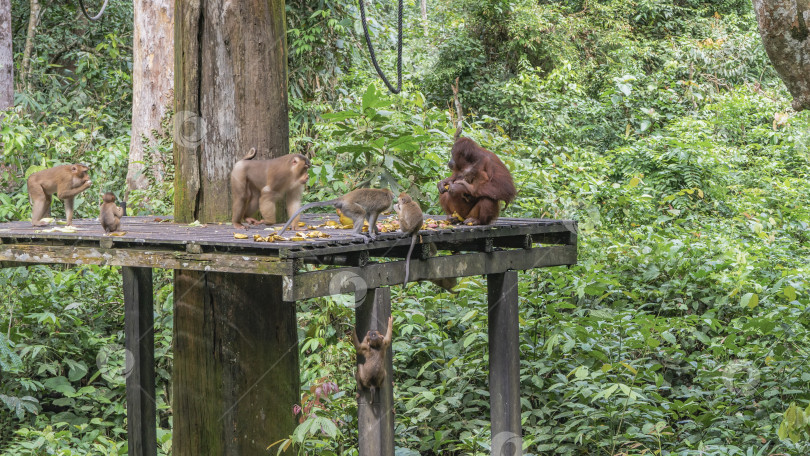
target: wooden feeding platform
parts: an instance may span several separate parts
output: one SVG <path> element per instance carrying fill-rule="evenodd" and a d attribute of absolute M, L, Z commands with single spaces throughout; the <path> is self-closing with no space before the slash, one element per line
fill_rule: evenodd
<path fill-rule="evenodd" d="M 256 242 L 254 234 L 264 238 L 275 233 L 263 225 L 240 231 L 227 224 L 194 225 L 175 223 L 168 217 L 123 217 L 121 236 L 105 236 L 98 220 L 74 220 L 75 232 L 66 232 L 61 224 L 33 228 L 29 222 L 0 223 L 0 267 L 22 266 L 34 264 L 105 265 L 122 266 L 125 306 L 126 346 L 136 361 L 127 379 L 127 395 L 130 453 L 149 456 L 156 454 L 154 387 L 152 268 L 235 274 L 257 274 L 282 278 L 268 291 L 268 299 L 292 303 L 302 299 L 354 292 L 356 299 L 356 330 L 362 337 L 368 329 L 380 329 L 390 314 L 390 292 L 386 287 L 404 283 L 405 259 L 411 239 L 398 231 L 380 233 L 373 242 L 352 234 L 352 230 L 336 227 L 336 215 L 308 214 L 301 218 L 306 227 L 284 233 L 285 237 L 317 231 L 324 235 L 295 241 Z M 411 262 L 410 281 L 433 280 L 480 275 L 487 275 L 489 307 L 490 395 L 493 445 L 519 444 L 520 425 L 518 301 L 516 271 L 577 263 L 577 222 L 564 220 L 501 218 L 489 226 L 458 225 L 421 231 Z M 360 456 L 393 455 L 393 389 L 388 381 L 378 393 L 380 399 L 359 398 Z M 235 239 L 234 233 L 246 234 L 248 239 Z M 425 216 L 439 221 L 445 216 Z M 187 430 L 178 430 L 176 438 Z"/>

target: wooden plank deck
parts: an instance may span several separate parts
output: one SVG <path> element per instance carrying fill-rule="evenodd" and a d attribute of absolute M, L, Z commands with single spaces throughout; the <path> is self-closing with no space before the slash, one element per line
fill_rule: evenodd
<path fill-rule="evenodd" d="M 327 220 L 338 221 L 335 215 L 307 214 L 301 219 L 309 226 L 313 226 L 331 237 L 299 241 L 254 242 L 253 234 L 264 236 L 275 233 L 263 225 L 245 230 L 236 230 L 229 224 L 211 224 L 200 226 L 173 223 L 169 217 L 123 217 L 122 225 L 123 236 L 105 236 L 98 221 L 85 219 L 73 221 L 78 232 L 66 233 L 53 229 L 65 226 L 32 227 L 29 222 L 0 223 L 0 244 L 32 244 L 69 245 L 78 247 L 155 248 L 187 251 L 193 253 L 216 252 L 249 253 L 274 256 L 284 259 L 306 258 L 366 251 L 373 257 L 405 256 L 397 247 L 407 247 L 411 241 L 399 232 L 381 233 L 376 240 L 366 243 L 364 238 L 352 235 L 350 230 L 322 226 Z M 526 247 L 528 235 L 532 242 L 575 245 L 576 241 L 576 222 L 563 220 L 501 218 L 494 225 L 484 226 L 456 225 L 449 229 L 421 230 L 420 235 L 422 244 L 435 243 L 437 250 L 486 250 L 492 247 Z M 235 232 L 247 234 L 249 239 L 234 239 Z M 283 235 L 290 238 L 294 232 L 288 231 Z M 425 216 L 438 220 L 444 216 Z M 492 239 L 491 246 L 481 242 Z"/>
<path fill-rule="evenodd" d="M 409 239 L 397 231 L 379 234 L 375 241 L 353 235 L 350 230 L 323 226 L 329 220 L 337 221 L 337 216 L 328 214 L 307 214 L 301 220 L 330 237 L 303 241 L 255 242 L 252 235 L 266 236 L 275 233 L 263 226 L 238 231 L 229 224 L 210 224 L 201 226 L 173 223 L 168 217 L 125 217 L 122 221 L 123 236 L 106 236 L 97 220 L 75 220 L 76 233 L 53 230 L 62 226 L 32 227 L 29 222 L 0 223 L 0 267 L 40 264 L 86 264 L 272 275 L 283 276 L 283 300 L 290 301 L 350 292 L 359 284 L 371 288 L 403 284 Z M 451 227 L 422 230 L 413 257 L 410 276 L 412 281 L 502 273 L 509 270 L 523 270 L 576 263 L 577 222 L 564 220 L 501 218 L 494 225 L 482 226 L 455 225 Z M 249 239 L 234 239 L 234 232 L 247 234 Z M 439 221 L 444 216 L 425 216 Z"/>

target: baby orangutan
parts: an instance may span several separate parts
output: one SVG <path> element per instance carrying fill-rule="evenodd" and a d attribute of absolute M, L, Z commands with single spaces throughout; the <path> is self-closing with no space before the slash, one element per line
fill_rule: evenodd
<path fill-rule="evenodd" d="M 357 366 L 356 379 L 358 383 L 358 387 L 357 398 L 360 399 L 360 389 L 370 389 L 371 393 L 371 403 L 373 403 L 377 388 L 381 387 L 386 378 L 386 369 L 387 353 L 392 341 L 393 317 L 388 318 L 388 325 L 385 337 L 378 330 L 372 330 L 368 331 L 362 342 L 358 340 L 356 330 L 352 330 L 352 340 L 357 352 Z"/>

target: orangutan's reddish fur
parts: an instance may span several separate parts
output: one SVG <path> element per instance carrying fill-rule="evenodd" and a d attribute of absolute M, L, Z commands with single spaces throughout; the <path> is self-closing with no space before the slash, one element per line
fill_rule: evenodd
<path fill-rule="evenodd" d="M 451 151 L 451 160 L 447 163 L 452 172 L 452 176 L 439 182 L 440 204 L 448 215 L 456 213 L 463 218 L 465 224 L 482 225 L 493 223 L 500 214 L 500 200 L 508 204 L 515 198 L 516 192 L 512 177 L 505 165 L 495 154 L 485 149 L 469 138 L 458 138 Z"/>

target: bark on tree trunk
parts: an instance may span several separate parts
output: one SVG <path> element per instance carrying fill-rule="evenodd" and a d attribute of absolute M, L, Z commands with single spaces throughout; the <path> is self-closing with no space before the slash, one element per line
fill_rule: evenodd
<path fill-rule="evenodd" d="M 810 39 L 808 29 L 810 22 L 810 0 L 752 0 L 757 17 L 760 34 L 766 51 L 772 63 L 793 97 L 792 107 L 797 111 L 810 108 Z"/>
<path fill-rule="evenodd" d="M 149 149 L 155 142 L 152 131 L 162 134 L 161 121 L 171 106 L 173 96 L 174 68 L 173 28 L 174 24 L 174 0 L 134 0 L 133 74 L 133 102 L 132 125 L 127 182 L 129 189 L 144 189 L 149 183 L 143 174 L 144 166 L 144 151 Z M 163 182 L 162 160 L 153 160 L 154 167 L 151 171 L 156 182 Z"/>
<path fill-rule="evenodd" d="M 277 157 L 288 153 L 287 77 L 284 0 L 249 0 L 177 0 L 175 35 L 175 159 L 176 168 L 175 220 L 210 222 L 230 220 L 229 174 L 233 164 L 254 146 L 259 158 Z"/>
<path fill-rule="evenodd" d="M 427 9 L 426 0 L 421 0 L 421 11 L 423 26 L 424 36 L 428 36 L 428 26 Z"/>
<path fill-rule="evenodd" d="M 13 62 L 12 39 L 11 14 L 11 0 L 0 0 L 0 112 L 13 105 Z"/>
<path fill-rule="evenodd" d="M 290 436 L 297 424 L 291 408 L 300 401 L 297 329 L 294 303 L 282 302 L 282 285 L 280 277 L 177 271 L 175 275 L 175 315 L 173 377 L 173 454 L 178 455 L 267 455 L 267 447 Z M 284 0 L 175 0 L 175 133 L 175 221 L 230 221 L 229 177 L 233 164 L 254 146 L 265 159 L 288 153 L 288 133 L 285 10 Z"/>
<path fill-rule="evenodd" d="M 30 12 L 25 47 L 24 46 L 23 62 L 21 80 L 24 85 L 27 89 L 30 89 L 29 77 L 30 73 L 31 60 L 33 51 L 33 44 L 36 31 L 40 18 L 41 10 L 41 6 L 38 0 L 30 0 Z"/>

